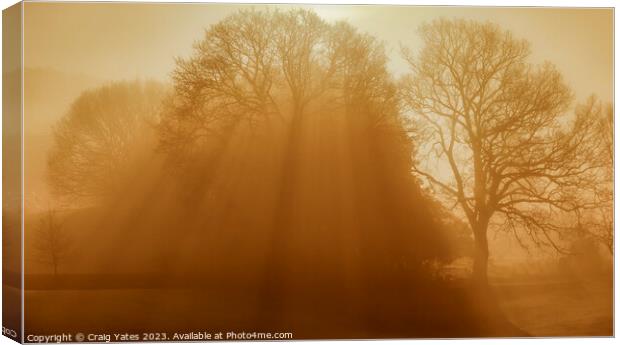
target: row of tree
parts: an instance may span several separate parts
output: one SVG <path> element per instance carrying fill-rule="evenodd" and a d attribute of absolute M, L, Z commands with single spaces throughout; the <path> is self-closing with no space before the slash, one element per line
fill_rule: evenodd
<path fill-rule="evenodd" d="M 274 248 L 282 248 L 289 239 L 284 233 L 295 223 L 298 190 L 308 155 L 308 127 L 327 132 L 342 125 L 349 141 L 334 141 L 334 152 L 354 144 L 360 147 L 350 156 L 367 158 L 355 168 L 360 176 L 373 164 L 415 176 L 433 197 L 440 199 L 447 207 L 458 206 L 457 213 L 469 224 L 475 243 L 474 275 L 482 282 L 487 281 L 488 231 L 494 228 L 510 232 L 519 240 L 525 237 L 540 245 L 548 245 L 562 252 L 562 236 L 576 228 L 585 229 L 612 248 L 612 215 L 613 109 L 593 97 L 570 112 L 574 96 L 553 64 L 534 65 L 529 61 L 530 45 L 494 24 L 456 19 L 440 19 L 421 26 L 419 32 L 424 44 L 419 52 L 402 48 L 402 55 L 409 63 L 411 72 L 398 81 L 386 69 L 387 57 L 382 43 L 344 22 L 327 23 L 310 10 L 294 10 L 286 12 L 249 10 L 235 14 L 208 28 L 203 39 L 196 43 L 192 58 L 177 60 L 172 89 L 155 83 L 113 83 L 81 95 L 55 129 L 55 144 L 49 156 L 49 180 L 58 197 L 82 203 L 100 201 L 127 188 L 122 182 L 152 155 L 164 156 L 165 164 L 183 187 L 185 197 L 194 204 L 206 194 L 216 198 L 217 165 L 223 164 L 232 141 L 241 134 L 246 150 L 280 151 L 278 169 L 269 171 L 280 184 L 274 199 Z M 364 182 L 375 183 L 379 172 L 374 171 Z M 401 179 L 401 175 L 381 173 L 384 178 Z M 375 158 L 387 155 L 399 158 L 383 160 Z M 408 188 L 419 188 L 407 181 Z"/>

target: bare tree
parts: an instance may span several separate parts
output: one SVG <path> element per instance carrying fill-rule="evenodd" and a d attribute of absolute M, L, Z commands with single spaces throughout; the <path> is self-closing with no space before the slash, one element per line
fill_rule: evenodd
<path fill-rule="evenodd" d="M 159 125 L 160 149 L 165 152 L 173 167 L 204 164 L 210 168 L 200 166 L 198 178 L 193 179 L 191 191 L 199 191 L 195 183 L 207 184 L 221 154 L 232 136 L 232 132 L 262 127 L 265 132 L 284 141 L 281 185 L 275 214 L 288 215 L 292 204 L 289 199 L 298 174 L 303 123 L 312 115 L 328 108 L 332 111 L 339 108 L 358 114 L 373 114 L 373 125 L 401 125 L 397 121 L 398 106 L 396 89 L 385 68 L 386 60 L 382 44 L 370 36 L 358 33 L 354 28 L 343 22 L 330 25 L 322 20 L 313 11 L 293 10 L 285 12 L 248 10 L 239 12 L 226 18 L 206 31 L 204 39 L 195 44 L 193 56 L 187 59 L 179 59 L 173 75 L 175 93 L 166 101 L 166 109 Z M 288 220 L 282 215 L 273 227 L 284 228 Z"/>
<path fill-rule="evenodd" d="M 132 161 L 142 153 L 152 125 L 156 118 L 164 91 L 162 86 L 154 82 L 118 82 L 85 92 L 73 103 L 69 111 L 58 123 L 54 132 L 54 143 L 48 157 L 48 176 L 52 189 L 58 196 L 72 198 L 91 198 L 105 195 L 117 189 L 119 180 Z"/>
<path fill-rule="evenodd" d="M 390 112 L 395 113 L 395 89 L 384 67 L 386 62 L 382 44 L 370 36 L 360 34 L 347 23 L 328 24 L 310 10 L 293 10 L 285 12 L 247 10 L 231 15 L 206 31 L 204 39 L 194 44 L 194 56 L 177 60 L 177 67 L 173 73 L 174 93 L 167 101 L 165 113 L 159 126 L 160 148 L 176 160 L 204 150 L 211 150 L 226 141 L 232 129 L 239 126 L 274 125 L 286 128 L 287 136 L 294 141 L 300 137 L 297 132 L 309 106 L 322 107 L 333 106 L 330 102 L 353 104 L 362 100 L 360 96 L 367 96 L 366 105 L 390 104 Z M 296 146 L 293 141 L 291 157 Z"/>
<path fill-rule="evenodd" d="M 414 172 L 428 182 L 431 187 L 460 208 L 468 222 L 475 238 L 474 279 L 486 284 L 489 252 L 487 234 L 491 221 L 499 224 L 501 228 L 514 234 L 519 241 L 525 233 L 534 243 L 562 250 L 557 237 L 574 225 L 561 216 L 589 206 L 578 191 L 596 178 L 595 169 L 586 158 L 596 150 L 591 120 L 586 113 L 577 113 L 571 122 L 564 116 L 570 105 L 572 94 L 553 65 L 547 62 L 540 66 L 530 65 L 527 60 L 530 53 L 529 44 L 492 24 L 472 21 L 440 19 L 420 27 L 420 32 L 424 45 L 418 56 L 402 48 L 413 73 L 404 80 L 403 99 L 412 114 L 415 130 L 413 135 L 419 144 Z"/>
<path fill-rule="evenodd" d="M 54 276 L 57 276 L 61 265 L 66 262 L 71 250 L 71 242 L 69 237 L 63 224 L 59 219 L 57 211 L 51 208 L 41 217 L 34 242 L 37 260 L 41 263 L 50 266 L 53 272 Z"/>
<path fill-rule="evenodd" d="M 194 45 L 195 54 L 190 59 L 177 59 L 177 68 L 173 74 L 175 89 L 174 95 L 168 100 L 166 114 L 160 125 L 160 146 L 164 151 L 177 153 L 170 155 L 178 157 L 225 141 L 232 127 L 278 121 L 295 127 L 309 103 L 316 99 L 328 89 L 328 81 L 335 71 L 336 65 L 333 42 L 329 41 L 329 26 L 311 11 L 297 10 L 287 12 L 250 10 L 239 12 L 226 18 L 206 31 L 204 39 Z"/>
<path fill-rule="evenodd" d="M 265 255 L 265 270 L 261 300 L 275 310 L 283 307 L 276 304 L 283 296 L 282 284 L 292 265 L 286 258 L 290 253 L 298 224 L 295 219 L 300 212 L 300 180 L 304 177 L 303 164 L 308 165 L 308 155 L 302 152 L 308 143 L 309 126 L 314 131 L 330 131 L 329 124 L 343 124 L 342 141 L 324 136 L 329 140 L 354 147 L 362 152 L 351 158 L 358 169 L 356 178 L 375 182 L 384 176 L 374 170 L 378 160 L 401 164 L 394 170 L 414 182 L 408 172 L 410 164 L 409 145 L 398 116 L 397 88 L 386 69 L 387 60 L 382 43 L 370 36 L 362 34 L 346 23 L 327 24 L 312 11 L 296 10 L 284 12 L 250 10 L 231 15 L 206 31 L 204 39 L 195 44 L 194 54 L 189 59 L 179 59 L 173 75 L 175 92 L 168 101 L 160 126 L 160 149 L 167 153 L 172 166 L 182 171 L 196 170 L 188 188 L 190 192 L 217 198 L 217 186 L 213 186 L 224 150 L 235 151 L 228 146 L 230 139 L 266 146 L 267 155 L 276 162 L 264 177 L 277 181 L 273 189 L 273 207 L 268 207 L 269 246 Z M 252 141 L 253 135 L 262 138 L 268 137 L 268 145 L 258 140 Z M 256 159 L 240 153 L 240 160 Z M 323 127 L 316 126 L 320 118 Z M 427 242 L 427 248 L 435 248 Z"/>
<path fill-rule="evenodd" d="M 254 11 L 243 11 L 211 27 L 205 34 L 204 39 L 194 45 L 195 54 L 191 59 L 177 59 L 177 67 L 173 73 L 174 93 L 167 101 L 165 115 L 159 125 L 160 149 L 170 153 L 170 157 L 188 157 L 193 153 L 225 141 L 230 130 L 241 122 L 251 123 L 260 118 L 271 117 L 275 109 L 272 90 L 275 76 L 275 50 L 272 40 L 274 30 L 270 16 Z"/>

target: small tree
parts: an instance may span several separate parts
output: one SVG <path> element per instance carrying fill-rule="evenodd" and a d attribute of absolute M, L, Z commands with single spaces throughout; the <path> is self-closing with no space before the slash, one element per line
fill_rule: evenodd
<path fill-rule="evenodd" d="M 41 218 L 37 230 L 36 237 L 34 243 L 36 251 L 36 258 L 41 263 L 50 266 L 53 272 L 54 276 L 57 276 L 61 265 L 65 263 L 70 253 L 71 247 L 70 239 L 62 222 L 60 221 L 56 210 L 50 208 Z"/>
<path fill-rule="evenodd" d="M 459 206 L 468 222 L 475 238 L 474 279 L 487 284 L 488 251 L 487 232 L 492 220 L 520 239 L 524 233 L 538 245 L 547 245 L 559 250 L 558 236 L 575 225 L 571 222 L 560 222 L 578 210 L 589 207 L 580 190 L 596 181 L 596 169 L 587 158 L 596 151 L 592 121 L 587 112 L 578 112 L 571 122 L 564 115 L 570 104 L 573 95 L 551 63 L 535 66 L 527 62 L 530 53 L 529 44 L 500 29 L 497 25 L 472 21 L 440 19 L 419 28 L 424 45 L 417 57 L 404 48 L 404 53 L 413 73 L 404 80 L 403 98 L 412 115 L 416 129 L 414 136 L 420 146 L 413 170 L 449 202 Z"/>

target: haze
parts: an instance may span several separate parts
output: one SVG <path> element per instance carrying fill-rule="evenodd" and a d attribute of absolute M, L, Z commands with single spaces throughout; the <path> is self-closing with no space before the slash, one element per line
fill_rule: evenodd
<path fill-rule="evenodd" d="M 147 4 L 79 3 L 69 4 L 47 3 L 27 3 L 25 8 L 26 68 L 46 67 L 79 74 L 85 74 L 104 80 L 151 78 L 166 80 L 174 66 L 174 57 L 186 57 L 191 51 L 192 43 L 202 38 L 205 29 L 237 10 L 252 7 L 258 8 L 269 7 L 264 5 L 194 4 Z M 612 98 L 613 62 L 613 10 L 607 9 L 514 8 L 393 6 L 341 6 L 337 5 L 277 6 L 283 9 L 294 7 L 311 8 L 327 21 L 345 20 L 362 30 L 374 35 L 387 43 L 391 69 L 398 75 L 406 72 L 406 65 L 399 53 L 399 42 L 416 49 L 420 45 L 415 32 L 420 24 L 441 17 L 467 18 L 498 23 L 518 36 L 531 42 L 534 62 L 551 61 L 556 64 L 580 100 L 594 93 L 609 102 Z"/>

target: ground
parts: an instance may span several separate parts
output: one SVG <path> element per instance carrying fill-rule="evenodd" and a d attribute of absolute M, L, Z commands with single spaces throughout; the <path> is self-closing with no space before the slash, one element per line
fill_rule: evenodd
<path fill-rule="evenodd" d="M 52 291 L 39 290 L 26 292 L 26 333 L 45 333 L 46 329 L 63 329 L 70 332 L 104 329 L 122 332 L 157 328 L 167 324 L 184 325 L 179 331 L 199 330 L 210 331 L 230 330 L 237 331 L 247 330 L 247 321 L 253 316 L 237 312 L 257 302 L 252 295 L 243 291 L 232 292 L 231 298 L 213 300 L 205 290 L 173 288 L 164 290 L 139 288 L 131 289 L 60 290 Z M 611 280 L 585 280 L 580 281 L 562 280 L 533 280 L 513 279 L 491 284 L 499 306 L 510 322 L 530 336 L 538 337 L 553 336 L 613 336 L 613 292 Z M 362 338 L 375 336 L 344 321 L 350 318 L 342 317 L 327 323 L 340 329 L 342 337 Z M 421 308 L 426 310 L 415 310 L 419 317 L 429 317 L 440 308 Z M 306 314 L 295 318 L 305 325 L 312 325 L 316 320 L 310 320 Z M 321 321 L 328 320 L 334 315 L 326 314 Z M 485 336 L 504 336 L 500 333 Z M 505 336 L 515 336 L 514 332 Z M 400 316 L 391 315 L 394 319 Z"/>
<path fill-rule="evenodd" d="M 596 280 L 584 281 L 561 281 L 527 282 L 523 283 L 511 282 L 494 285 L 500 306 L 510 321 L 531 335 L 539 337 L 554 336 L 613 336 L 613 285 L 611 281 Z"/>

